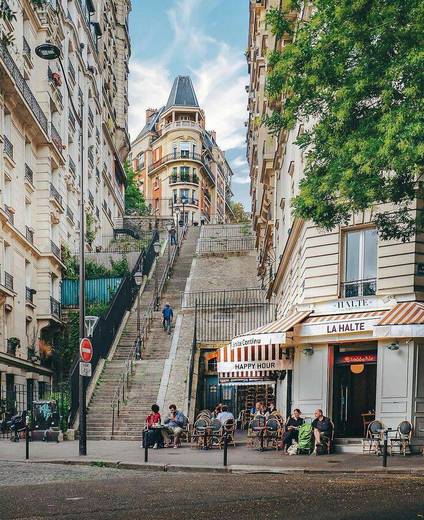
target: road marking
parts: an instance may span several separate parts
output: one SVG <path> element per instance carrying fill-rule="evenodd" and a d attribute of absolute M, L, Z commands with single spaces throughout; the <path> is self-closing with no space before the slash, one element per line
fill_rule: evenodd
<path fill-rule="evenodd" d="M 70 497 L 65 499 L 68 501 L 73 501 L 82 500 L 85 498 L 83 497 Z"/>

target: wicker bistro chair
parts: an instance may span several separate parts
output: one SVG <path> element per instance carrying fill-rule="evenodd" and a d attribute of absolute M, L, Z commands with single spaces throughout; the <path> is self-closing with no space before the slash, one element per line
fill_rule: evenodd
<path fill-rule="evenodd" d="M 205 430 L 210 427 L 211 422 L 210 422 L 209 418 L 205 418 L 201 417 L 196 420 L 193 426 L 193 429 L 191 435 L 191 442 L 192 446 L 197 447 L 203 447 L 204 443 L 204 438 Z"/>
<path fill-rule="evenodd" d="M 362 445 L 363 449 L 363 453 L 367 453 L 369 454 L 373 453 L 379 455 L 381 452 L 381 444 L 383 436 L 382 430 L 384 430 L 384 426 L 382 422 L 377 420 L 373 420 L 368 426 L 365 439 L 363 439 Z"/>
<path fill-rule="evenodd" d="M 397 451 L 404 456 L 408 453 L 406 452 L 411 453 L 410 445 L 413 429 L 412 424 L 408 421 L 405 420 L 400 423 L 398 427 L 394 438 L 389 439 L 390 445 L 390 454 L 393 455 L 395 451 Z"/>
<path fill-rule="evenodd" d="M 282 433 L 283 429 L 280 422 L 277 417 L 270 416 L 266 423 L 266 429 L 264 433 L 266 443 L 267 447 L 271 444 L 277 451 L 281 447 L 281 443 Z"/>
<path fill-rule="evenodd" d="M 228 444 L 232 444 L 235 448 L 236 445 L 235 440 L 236 425 L 236 421 L 232 419 L 228 419 L 224 424 L 222 428 L 222 435 L 221 439 L 220 448 L 224 445 L 224 436 L 226 435 L 228 440 Z"/>
<path fill-rule="evenodd" d="M 209 442 L 210 447 L 217 447 L 221 448 L 222 441 L 223 437 L 223 427 L 221 423 L 218 419 L 215 418 L 211 420 L 210 427 L 211 430 Z"/>
<path fill-rule="evenodd" d="M 266 420 L 265 416 L 257 416 L 251 420 L 249 424 L 248 431 L 248 435 L 249 443 L 250 447 L 255 448 L 259 447 L 260 443 L 260 437 L 261 433 L 266 425 Z"/>

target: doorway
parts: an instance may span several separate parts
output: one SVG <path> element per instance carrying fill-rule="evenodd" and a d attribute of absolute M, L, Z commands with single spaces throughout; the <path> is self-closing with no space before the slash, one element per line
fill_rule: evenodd
<path fill-rule="evenodd" d="M 335 357 L 333 387 L 333 419 L 337 436 L 344 437 L 364 437 L 364 427 L 363 414 L 375 413 L 376 395 L 377 351 L 376 347 L 363 349 L 357 347 L 335 347 Z"/>

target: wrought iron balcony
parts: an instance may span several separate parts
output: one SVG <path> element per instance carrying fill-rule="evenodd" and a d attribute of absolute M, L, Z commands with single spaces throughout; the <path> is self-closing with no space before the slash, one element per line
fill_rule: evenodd
<path fill-rule="evenodd" d="M 94 127 L 94 116 L 92 111 L 90 107 L 88 109 L 88 120 L 92 127 L 93 125 Z"/>
<path fill-rule="evenodd" d="M 184 205 L 182 206 L 189 205 L 195 206 L 197 207 L 199 203 L 198 199 L 194 197 L 174 197 L 173 202 L 177 205 Z"/>
<path fill-rule="evenodd" d="M 88 149 L 87 156 L 88 154 L 88 162 L 91 167 L 94 167 L 94 157 L 93 153 L 91 149 Z"/>
<path fill-rule="evenodd" d="M 11 225 L 14 225 L 14 213 L 11 209 L 6 203 L 4 206 L 4 210 L 7 216 L 8 220 Z"/>
<path fill-rule="evenodd" d="M 68 64 L 68 70 L 70 79 L 75 83 L 76 81 L 76 76 L 75 69 L 71 61 L 69 61 Z"/>
<path fill-rule="evenodd" d="M 54 125 L 55 124 L 51 123 L 51 137 L 52 141 L 61 154 L 63 150 L 63 144 L 62 139 L 58 131 Z"/>
<path fill-rule="evenodd" d="M 181 152 L 175 152 L 164 156 L 153 163 L 148 167 L 148 172 L 150 173 L 161 166 L 169 162 L 176 160 L 192 160 L 197 162 L 204 163 L 201 155 L 196 153 L 192 153 L 188 151 L 183 151 Z"/>
<path fill-rule="evenodd" d="M 26 287 L 25 290 L 25 298 L 27 303 L 33 304 L 34 298 L 34 292 L 35 292 L 32 288 L 28 287 Z"/>
<path fill-rule="evenodd" d="M 25 163 L 25 180 L 31 184 L 33 185 L 33 172 L 31 168 L 28 164 Z"/>
<path fill-rule="evenodd" d="M 211 202 L 211 195 L 209 191 L 210 190 L 205 190 L 204 193 L 206 199 L 210 202 Z"/>
<path fill-rule="evenodd" d="M 9 139 L 6 135 L 3 136 L 4 144 L 4 152 L 9 158 L 13 160 L 14 153 L 14 149 L 13 145 Z"/>
<path fill-rule="evenodd" d="M 32 244 L 34 243 L 34 232 L 30 227 L 26 226 L 25 227 L 25 235 L 27 240 Z"/>
<path fill-rule="evenodd" d="M 61 251 L 60 247 L 51 240 L 51 251 L 55 257 L 61 260 Z"/>
<path fill-rule="evenodd" d="M 16 351 L 18 347 L 19 345 L 20 347 L 20 342 L 16 341 L 16 338 L 11 338 L 7 339 L 7 354 L 14 356 L 16 356 Z"/>
<path fill-rule="evenodd" d="M 69 123 L 74 132 L 76 128 L 76 120 L 74 115 L 70 109 L 68 116 L 69 116 Z"/>
<path fill-rule="evenodd" d="M 25 37 L 23 37 L 23 52 L 24 56 L 31 60 L 31 54 L 32 54 L 30 45 L 28 43 Z"/>
<path fill-rule="evenodd" d="M 44 131 L 47 136 L 48 133 L 48 123 L 47 118 L 34 96 L 31 90 L 14 61 L 3 41 L 0 40 L 0 57 L 9 73 L 15 82 L 17 88 L 28 105 L 34 117 Z"/>
<path fill-rule="evenodd" d="M 5 271 L 4 272 L 4 286 L 8 289 L 12 291 L 14 290 L 14 277 L 9 273 Z"/>
<path fill-rule="evenodd" d="M 377 286 L 377 281 L 374 277 L 373 279 L 368 279 L 352 281 L 342 283 L 342 291 L 343 297 L 348 298 L 355 297 L 372 296 L 376 294 Z"/>
<path fill-rule="evenodd" d="M 89 189 L 88 196 L 90 204 L 94 207 L 94 197 L 90 190 Z"/>
<path fill-rule="evenodd" d="M 50 185 L 50 195 L 61 207 L 63 199 L 59 192 L 58 191 L 51 182 Z"/>
<path fill-rule="evenodd" d="M 76 167 L 75 163 L 71 157 L 69 155 L 69 160 L 68 158 L 69 164 L 69 168 L 71 172 L 75 177 L 76 173 Z"/>
<path fill-rule="evenodd" d="M 51 315 L 58 319 L 61 319 L 61 304 L 59 301 L 52 297 L 50 297 L 50 301 Z"/>
<path fill-rule="evenodd" d="M 169 178 L 169 184 L 186 183 L 190 183 L 198 185 L 199 183 L 199 178 L 197 175 L 183 174 L 179 173 L 181 174 L 172 174 Z"/>

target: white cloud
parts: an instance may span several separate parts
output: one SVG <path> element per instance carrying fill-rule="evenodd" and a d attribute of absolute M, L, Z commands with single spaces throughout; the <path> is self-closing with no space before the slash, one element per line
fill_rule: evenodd
<path fill-rule="evenodd" d="M 161 64 L 154 62 L 143 62 L 136 60 L 130 60 L 129 90 L 130 103 L 129 116 L 129 128 L 131 139 L 134 139 L 143 127 L 145 123 L 145 112 L 147 108 L 159 108 L 165 104 L 172 86 L 172 78 L 170 72 Z"/>
<path fill-rule="evenodd" d="M 250 179 L 249 175 L 243 176 L 236 174 L 232 177 L 232 183 L 239 184 L 250 184 Z"/>
<path fill-rule="evenodd" d="M 236 156 L 231 162 L 231 164 L 234 170 L 235 169 L 245 171 L 249 170 L 248 169 L 248 164 L 246 158 L 242 156 Z"/>

